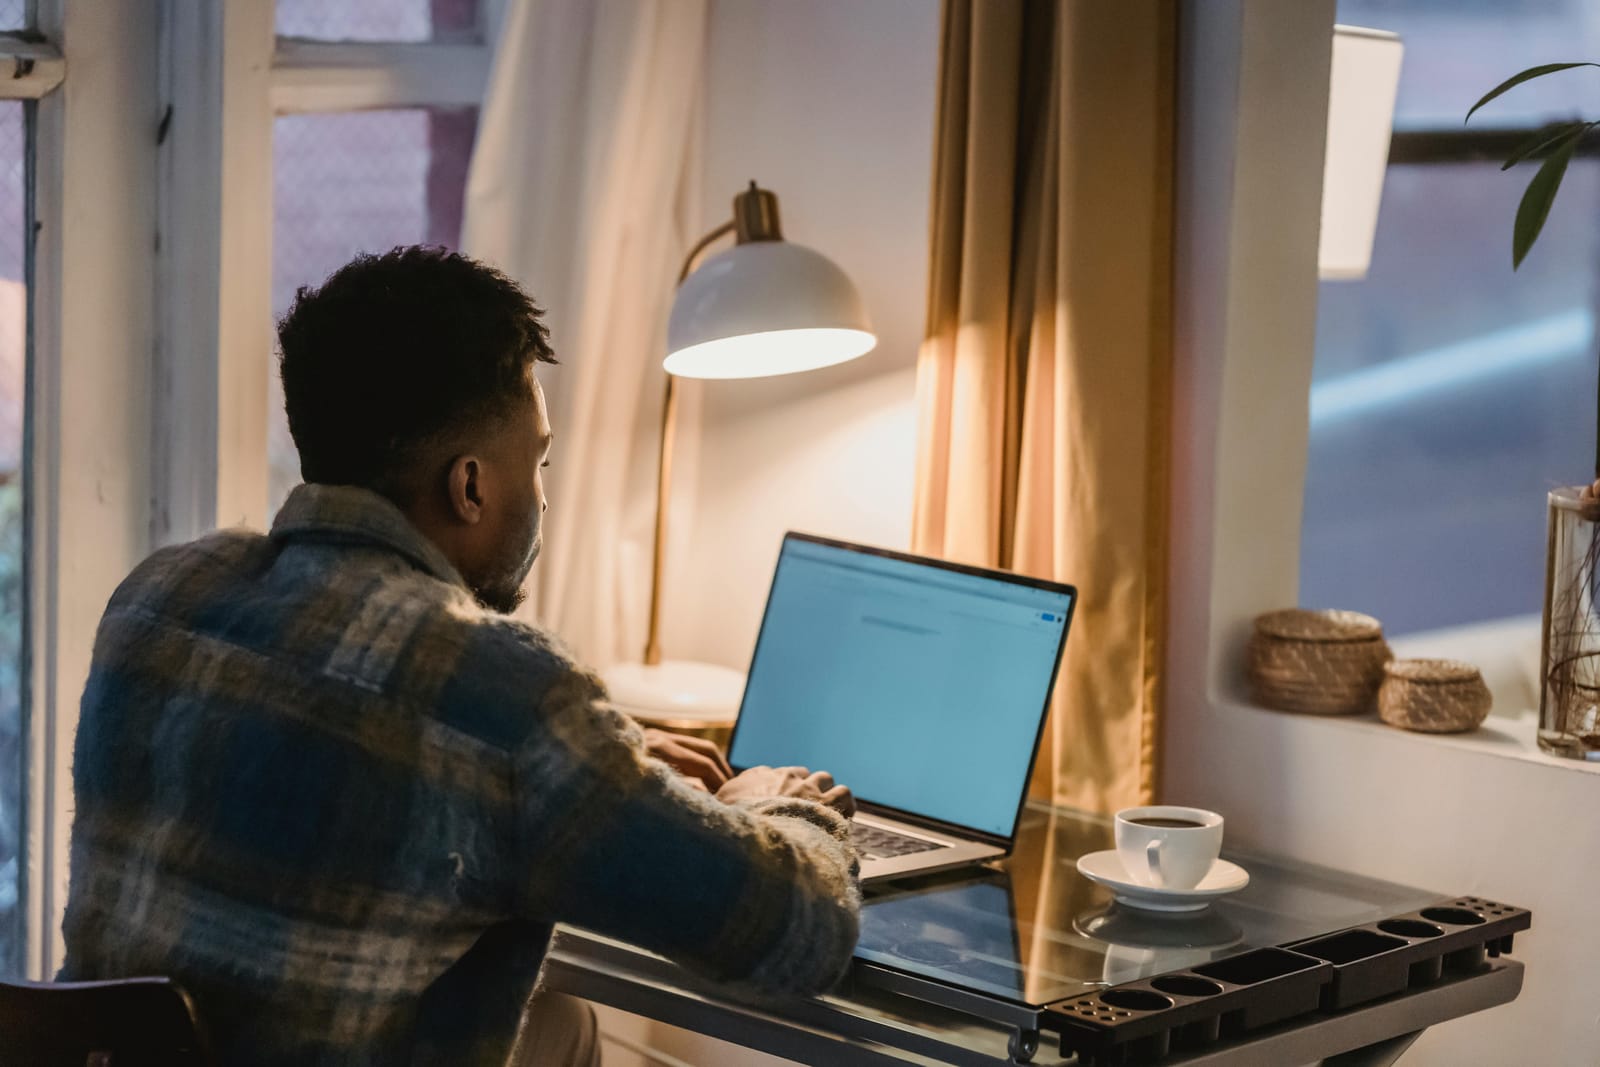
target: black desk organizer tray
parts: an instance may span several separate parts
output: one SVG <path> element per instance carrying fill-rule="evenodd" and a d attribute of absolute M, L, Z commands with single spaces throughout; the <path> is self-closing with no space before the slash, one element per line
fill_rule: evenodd
<path fill-rule="evenodd" d="M 1316 1011 L 1335 1012 L 1436 981 L 1446 972 L 1469 972 L 1481 968 L 1487 958 L 1511 952 L 1514 934 L 1531 926 L 1531 912 L 1475 897 L 1461 897 L 1327 935 L 1256 950 L 1187 969 L 1138 980 L 1052 1004 L 1044 1012 L 1041 1028 L 1059 1032 L 1063 1055 L 1076 1051 L 1083 1067 L 1102 1067 L 1154 1061 L 1175 1051 L 1191 1050 Z"/>

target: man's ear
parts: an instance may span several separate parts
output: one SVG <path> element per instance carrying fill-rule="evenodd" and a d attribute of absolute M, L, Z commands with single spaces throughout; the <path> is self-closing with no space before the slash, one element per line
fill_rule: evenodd
<path fill-rule="evenodd" d="M 484 473 L 482 461 L 473 454 L 459 456 L 453 460 L 448 473 L 448 493 L 452 513 L 460 521 L 469 525 L 475 525 L 483 518 L 483 481 Z"/>

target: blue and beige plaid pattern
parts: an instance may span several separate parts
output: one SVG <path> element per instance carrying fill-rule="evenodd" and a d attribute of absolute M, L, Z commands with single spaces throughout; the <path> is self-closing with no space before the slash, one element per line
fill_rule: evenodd
<path fill-rule="evenodd" d="M 846 823 L 832 811 L 800 800 L 731 807 L 693 789 L 645 753 L 637 726 L 603 705 L 603 690 L 541 631 L 480 609 L 449 562 L 383 497 L 350 487 L 300 486 L 283 507 L 269 536 L 233 530 L 155 553 L 114 594 L 100 627 L 74 752 L 75 813 L 64 979 L 171 974 L 194 994 L 226 1064 L 503 1064 L 556 922 L 580 924 L 661 952 L 752 997 L 814 992 L 831 984 L 848 962 L 857 932 L 859 897 Z"/>

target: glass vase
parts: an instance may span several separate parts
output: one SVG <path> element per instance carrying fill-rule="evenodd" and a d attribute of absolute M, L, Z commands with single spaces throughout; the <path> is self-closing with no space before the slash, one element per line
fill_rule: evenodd
<path fill-rule="evenodd" d="M 1600 760 L 1600 595 L 1600 503 L 1583 500 L 1578 486 L 1552 490 L 1548 497 L 1547 559 L 1541 649 L 1541 696 L 1538 741 L 1540 748 L 1551 754 L 1575 759 Z"/>

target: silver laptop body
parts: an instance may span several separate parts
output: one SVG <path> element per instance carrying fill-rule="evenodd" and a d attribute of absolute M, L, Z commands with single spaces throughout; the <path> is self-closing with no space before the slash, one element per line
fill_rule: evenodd
<path fill-rule="evenodd" d="M 791 532 L 785 536 L 728 754 L 734 768 L 799 765 L 828 772 L 854 792 L 858 806 L 853 835 L 862 855 L 862 880 L 873 881 L 979 863 L 1010 853 L 1077 596 L 1072 586 Z"/>

